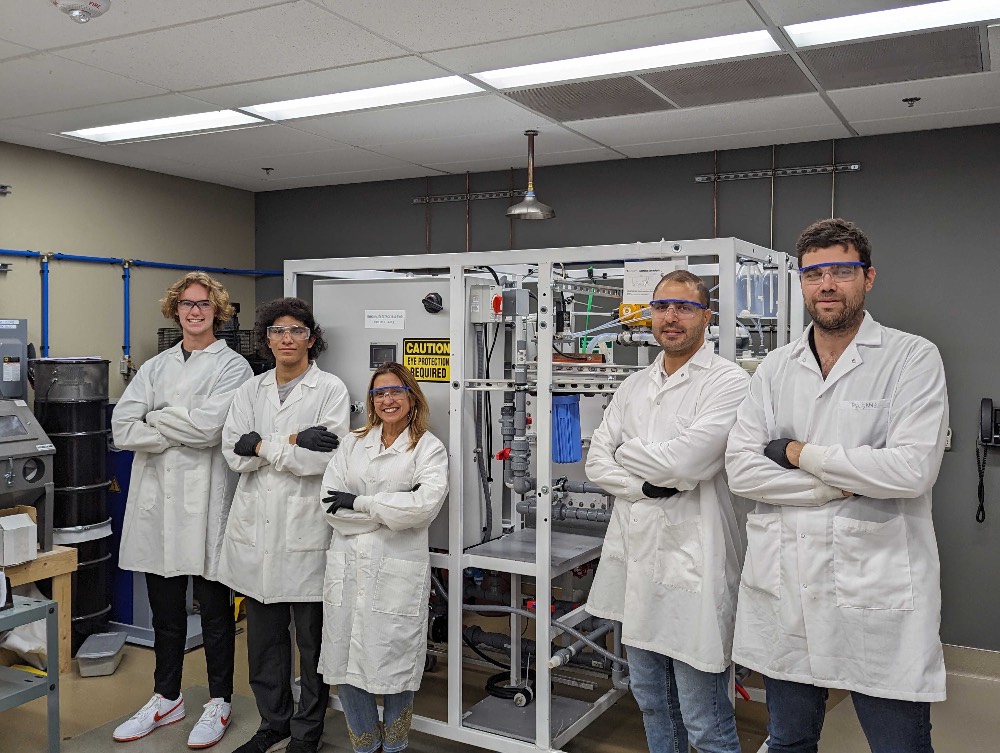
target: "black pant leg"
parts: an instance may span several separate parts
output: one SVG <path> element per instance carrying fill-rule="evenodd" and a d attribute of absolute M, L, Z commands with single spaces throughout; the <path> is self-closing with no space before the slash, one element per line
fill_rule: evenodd
<path fill-rule="evenodd" d="M 322 640 L 323 614 L 323 602 L 292 603 L 292 611 L 294 616 L 296 643 L 299 651 L 300 679 L 300 695 L 298 707 L 291 721 L 291 737 L 311 742 L 318 742 L 322 735 L 329 697 L 329 689 L 318 669 L 319 658 Z"/>
<path fill-rule="evenodd" d="M 247 597 L 247 634 L 249 681 L 262 721 L 259 731 L 272 730 L 288 736 L 293 709 L 291 686 L 292 659 L 290 633 L 291 612 L 289 603 L 264 604 Z"/>
<path fill-rule="evenodd" d="M 226 586 L 217 582 L 207 580 L 200 576 L 194 576 L 194 594 L 199 603 L 209 688 L 211 697 L 230 699 L 233 692 L 233 684 L 235 641 L 235 620 L 231 604 L 231 590 Z"/>
<path fill-rule="evenodd" d="M 168 699 L 175 699 L 180 695 L 184 652 L 187 629 L 186 594 L 189 575 L 164 577 L 146 572 L 145 576 L 153 626 L 155 666 L 154 673 L 154 691 Z"/>

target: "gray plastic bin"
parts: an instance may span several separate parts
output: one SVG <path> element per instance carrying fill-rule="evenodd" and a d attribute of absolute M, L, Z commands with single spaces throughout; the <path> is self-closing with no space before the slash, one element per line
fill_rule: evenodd
<path fill-rule="evenodd" d="M 115 672 L 123 657 L 122 650 L 126 641 L 126 632 L 111 632 L 93 634 L 87 637 L 81 646 L 77 654 L 78 665 L 80 675 L 84 677 L 109 675 Z"/>

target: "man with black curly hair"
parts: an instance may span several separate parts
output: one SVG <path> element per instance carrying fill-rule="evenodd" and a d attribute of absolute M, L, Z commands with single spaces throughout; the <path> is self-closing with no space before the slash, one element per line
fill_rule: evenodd
<path fill-rule="evenodd" d="M 281 298 L 259 308 L 256 325 L 258 340 L 274 360 L 274 368 L 245 383 L 237 392 L 223 430 L 223 452 L 231 468 L 241 474 L 224 537 L 219 579 L 247 597 L 249 676 L 262 721 L 257 733 L 236 753 L 262 753 L 289 736 L 288 753 L 313 753 L 319 747 L 329 690 L 317 668 L 322 638 L 324 566 L 331 532 L 318 502 L 322 475 L 349 426 L 349 397 L 342 380 L 319 369 L 314 359 L 327 345 L 307 303 L 297 298 Z M 300 659 L 301 697 L 294 715 L 290 680 L 293 664 L 288 631 L 293 617 Z"/>

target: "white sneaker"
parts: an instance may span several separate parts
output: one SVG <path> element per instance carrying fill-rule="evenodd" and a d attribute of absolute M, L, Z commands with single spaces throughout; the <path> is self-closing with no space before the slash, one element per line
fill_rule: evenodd
<path fill-rule="evenodd" d="M 178 699 L 171 701 L 158 694 L 154 694 L 150 701 L 134 715 L 115 729 L 113 735 L 114 741 L 123 742 L 136 740 L 144 737 L 158 727 L 174 723 L 184 719 L 185 713 L 183 695 L 179 695 Z"/>
<path fill-rule="evenodd" d="M 228 728 L 231 718 L 231 704 L 226 702 L 221 698 L 212 698 L 204 707 L 204 711 L 201 717 L 190 733 L 188 740 L 188 748 L 199 749 L 211 747 L 221 740 Z"/>

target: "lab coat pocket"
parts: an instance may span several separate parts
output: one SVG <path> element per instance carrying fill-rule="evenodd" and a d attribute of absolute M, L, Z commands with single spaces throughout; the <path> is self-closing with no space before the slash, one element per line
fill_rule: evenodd
<path fill-rule="evenodd" d="M 852 400 L 840 401 L 837 408 L 837 442 L 847 448 L 867 446 L 877 449 L 884 448 L 888 430 L 890 400 L 886 399 L 876 400 Z"/>
<path fill-rule="evenodd" d="M 185 513 L 192 515 L 203 515 L 207 512 L 209 501 L 209 469 L 194 471 L 186 471 L 184 474 L 183 503 Z"/>
<path fill-rule="evenodd" d="M 323 594 L 324 603 L 331 606 L 338 607 L 342 604 L 347 558 L 346 552 L 328 551 L 327 555 Z"/>
<path fill-rule="evenodd" d="M 288 498 L 286 524 L 286 548 L 287 552 L 326 550 L 330 543 L 331 527 L 321 518 L 321 508 L 316 497 L 293 496 Z"/>
<path fill-rule="evenodd" d="M 741 582 L 741 586 L 780 599 L 781 571 L 780 567 L 781 535 L 781 513 L 756 513 L 747 515 L 747 548 Z"/>
<path fill-rule="evenodd" d="M 660 528 L 657 535 L 657 546 L 653 576 L 654 582 L 664 586 L 696 593 L 700 592 L 704 568 L 701 523 L 700 517 L 672 525 L 666 522 L 666 517 L 661 515 Z"/>
<path fill-rule="evenodd" d="M 907 543 L 905 518 L 899 516 L 882 523 L 856 520 L 844 517 L 833 517 L 834 575 L 837 607 L 897 610 L 913 610 L 913 589 Z"/>
<path fill-rule="evenodd" d="M 377 574 L 372 607 L 373 611 L 393 615 L 416 617 L 425 603 L 425 584 L 428 574 L 428 564 L 387 557 L 383 557 Z"/>
<path fill-rule="evenodd" d="M 232 541 L 254 546 L 256 542 L 256 500 L 242 488 L 242 485 L 238 485 L 232 503 L 226 529 L 226 537 Z"/>

